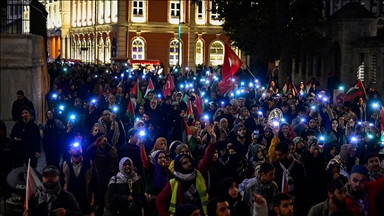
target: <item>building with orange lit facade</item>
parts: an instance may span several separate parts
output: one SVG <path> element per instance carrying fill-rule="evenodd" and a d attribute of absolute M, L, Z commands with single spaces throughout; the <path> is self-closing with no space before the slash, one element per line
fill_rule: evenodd
<path fill-rule="evenodd" d="M 61 5 L 61 46 L 55 43 L 59 40 L 51 38 L 51 52 L 56 54 L 50 57 L 55 58 L 60 53 L 63 59 L 78 59 L 84 62 L 111 63 L 111 58 L 150 59 L 159 59 L 166 68 L 177 64 L 180 58 L 180 65 L 192 68 L 199 64 L 214 66 L 223 64 L 224 44 L 228 39 L 221 32 L 221 21 L 219 21 L 215 3 L 207 0 L 194 4 L 187 0 L 136 0 L 124 1 L 102 0 L 98 1 L 84 0 L 73 0 L 71 1 L 59 1 Z M 178 49 L 179 45 L 178 39 L 179 25 L 180 23 L 180 53 Z M 234 48 L 237 53 L 241 58 L 241 52 Z M 52 0 L 49 4 L 53 4 L 57 1 Z M 55 10 L 50 7 L 46 10 Z M 58 51 L 55 53 L 54 48 Z"/>

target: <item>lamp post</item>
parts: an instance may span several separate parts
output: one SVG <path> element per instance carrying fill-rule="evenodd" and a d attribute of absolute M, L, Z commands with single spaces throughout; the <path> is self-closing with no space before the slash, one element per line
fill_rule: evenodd
<path fill-rule="evenodd" d="M 180 66 L 180 48 L 181 42 L 180 44 L 181 34 L 181 11 L 182 9 L 181 2 L 182 4 L 181 0 L 179 0 L 179 17 L 178 32 L 178 65 Z"/>

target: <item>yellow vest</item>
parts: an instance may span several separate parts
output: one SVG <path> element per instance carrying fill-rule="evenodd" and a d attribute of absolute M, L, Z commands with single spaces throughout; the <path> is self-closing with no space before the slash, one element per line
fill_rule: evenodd
<path fill-rule="evenodd" d="M 202 175 L 197 169 L 196 171 L 197 175 L 196 180 L 196 188 L 199 194 L 200 199 L 205 216 L 207 213 L 207 208 L 208 196 L 207 189 L 204 177 Z M 175 214 L 176 210 L 177 197 L 178 191 L 179 182 L 175 179 L 171 179 L 170 182 L 172 193 L 170 204 L 169 211 L 171 214 Z"/>

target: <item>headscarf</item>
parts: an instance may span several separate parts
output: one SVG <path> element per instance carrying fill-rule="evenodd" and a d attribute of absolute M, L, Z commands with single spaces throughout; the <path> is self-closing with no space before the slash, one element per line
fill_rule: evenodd
<path fill-rule="evenodd" d="M 166 139 L 163 137 L 159 137 L 156 141 L 152 150 L 150 151 L 153 152 L 159 150 L 163 150 L 160 148 L 162 148 L 160 144 L 161 144 L 162 141 L 165 141 L 167 143 Z M 166 150 L 167 152 L 168 150 L 168 146 Z"/>
<path fill-rule="evenodd" d="M 234 203 L 239 199 L 237 198 L 232 198 L 229 194 L 228 192 L 230 188 L 231 188 L 233 183 L 236 183 L 235 179 L 231 177 L 226 177 L 228 178 L 225 178 L 221 181 L 219 186 L 221 194 L 221 198 L 222 196 L 228 203 L 231 209 L 231 212 L 233 209 L 233 207 Z M 239 194 L 240 196 L 240 193 Z"/>
<path fill-rule="evenodd" d="M 152 162 L 154 166 L 155 174 L 153 183 L 154 187 L 159 188 L 164 188 L 168 182 L 168 177 L 167 168 L 164 167 L 158 164 L 158 158 L 161 153 L 164 153 L 165 155 L 165 152 L 160 150 L 158 150 L 151 153 Z"/>
<path fill-rule="evenodd" d="M 181 144 L 177 146 L 175 151 L 177 155 L 180 155 L 182 148 L 184 148 L 184 147 L 188 149 L 189 152 L 189 148 L 187 144 L 181 143 L 183 144 Z"/>
<path fill-rule="evenodd" d="M 112 177 L 109 183 L 110 184 L 114 184 L 112 183 L 119 184 L 127 184 L 130 180 L 132 183 L 137 181 L 138 179 L 139 181 L 139 177 L 135 171 L 133 169 L 132 171 L 127 173 L 123 171 L 123 165 L 128 159 L 132 165 L 133 167 L 133 163 L 131 159 L 127 157 L 123 157 L 120 161 L 119 164 L 119 168 L 120 172 L 114 177 Z"/>
<path fill-rule="evenodd" d="M 134 128 L 138 129 L 138 126 L 141 122 L 145 127 L 145 125 L 144 121 L 140 120 L 136 121 L 134 124 Z"/>

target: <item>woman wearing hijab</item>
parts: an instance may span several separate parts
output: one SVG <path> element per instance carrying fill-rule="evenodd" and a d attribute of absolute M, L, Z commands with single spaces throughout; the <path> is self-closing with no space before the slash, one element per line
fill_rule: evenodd
<path fill-rule="evenodd" d="M 229 177 L 224 179 L 220 182 L 220 187 L 221 197 L 225 199 L 228 202 L 231 216 L 239 216 L 237 215 L 245 216 L 249 216 L 250 214 L 250 209 L 247 204 L 243 201 L 242 202 L 242 197 L 239 192 L 235 179 Z"/>
<path fill-rule="evenodd" d="M 158 137 L 156 141 L 153 148 L 150 153 L 151 153 L 155 151 L 159 150 L 163 151 L 167 153 L 168 151 L 167 140 L 163 137 Z"/>
<path fill-rule="evenodd" d="M 145 173 L 146 185 L 145 191 L 146 197 L 149 202 L 149 206 L 144 210 L 147 212 L 146 215 L 157 215 L 156 205 L 155 203 L 157 195 L 161 192 L 168 182 L 169 178 L 169 172 L 167 168 L 167 159 L 165 151 L 159 150 L 152 151 L 148 158 L 146 154 L 144 145 L 140 145 L 140 151 L 141 157 Z"/>
<path fill-rule="evenodd" d="M 249 161 L 252 165 L 254 169 L 259 165 L 264 162 L 266 161 L 265 153 L 265 149 L 259 144 L 255 144 L 257 145 L 253 145 L 250 150 L 248 156 Z"/>
<path fill-rule="evenodd" d="M 120 172 L 115 176 L 112 177 L 109 183 L 107 195 L 108 202 L 110 203 L 110 210 L 112 216 L 124 215 L 137 216 L 141 216 L 142 201 L 144 194 L 143 188 L 143 184 L 142 180 L 139 175 L 135 172 L 132 160 L 127 157 L 125 157 L 120 160 L 119 164 L 119 168 Z"/>

